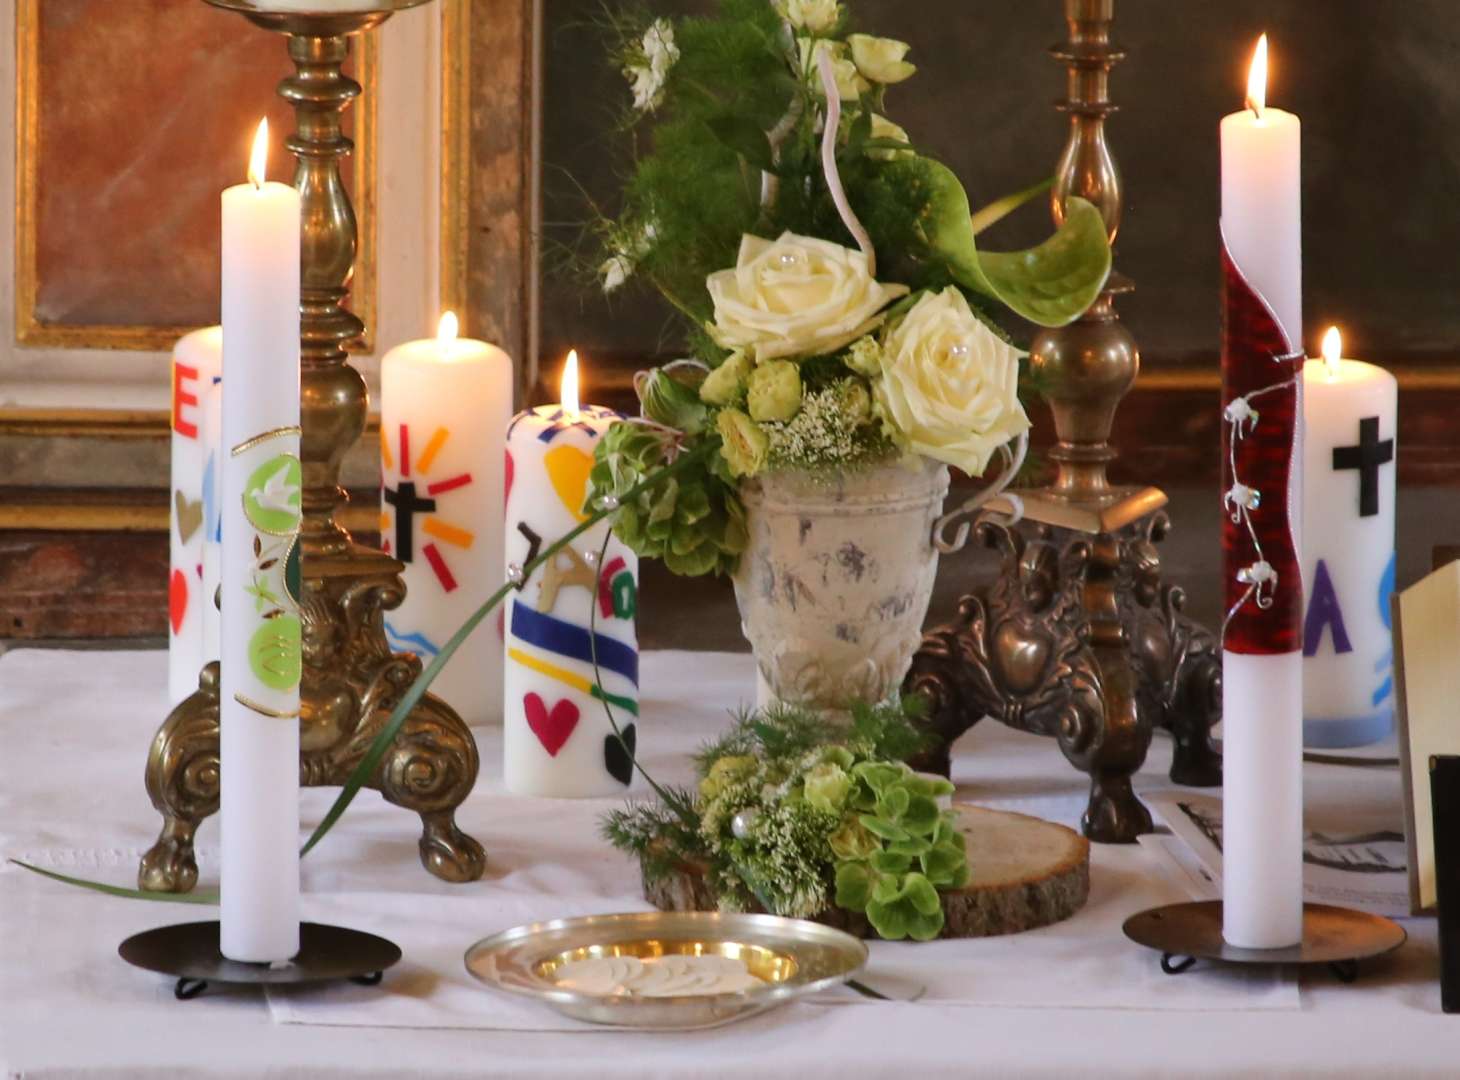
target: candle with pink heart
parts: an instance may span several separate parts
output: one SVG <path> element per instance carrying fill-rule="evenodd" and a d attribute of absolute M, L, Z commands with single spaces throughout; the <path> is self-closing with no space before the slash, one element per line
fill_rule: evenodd
<path fill-rule="evenodd" d="M 573 798 L 620 794 L 632 781 L 638 707 L 637 556 L 613 537 L 599 560 L 610 525 L 605 521 L 587 532 L 524 580 L 505 606 L 504 779 L 509 790 L 518 794 Z M 586 518 L 584 506 L 595 445 L 620 414 L 604 407 L 579 405 L 577 355 L 571 352 L 565 365 L 559 403 L 532 408 L 515 417 L 508 431 L 506 545 L 509 578 Z M 615 735 L 609 709 L 623 736 Z"/>

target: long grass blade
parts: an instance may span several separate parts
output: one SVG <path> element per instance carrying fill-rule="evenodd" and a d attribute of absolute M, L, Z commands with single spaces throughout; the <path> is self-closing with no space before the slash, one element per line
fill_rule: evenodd
<path fill-rule="evenodd" d="M 36 866 L 18 859 L 10 858 L 8 862 L 39 875 L 59 882 L 116 897 L 136 900 L 206 905 L 217 905 L 220 897 L 215 893 L 168 893 L 131 889 L 63 874 Z"/>

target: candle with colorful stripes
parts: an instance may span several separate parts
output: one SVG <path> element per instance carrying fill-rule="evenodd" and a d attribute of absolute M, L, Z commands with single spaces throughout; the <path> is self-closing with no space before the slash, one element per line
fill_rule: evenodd
<path fill-rule="evenodd" d="M 458 338 L 456 316 L 445 314 L 435 339 L 414 341 L 391 350 L 382 360 L 382 547 L 405 565 L 406 600 L 384 617 L 388 641 L 394 650 L 415 653 L 428 664 L 457 629 L 504 581 L 503 520 L 505 498 L 504 439 L 512 411 L 513 363 L 504 351 L 485 342 Z M 502 640 L 495 620 L 482 624 L 435 681 L 431 689 L 470 724 L 500 723 L 502 698 Z"/>
<path fill-rule="evenodd" d="M 557 797 L 590 797 L 620 794 L 631 784 L 638 712 L 637 556 L 612 537 L 599 566 L 599 554 L 609 527 L 605 521 L 591 529 L 526 579 L 505 605 L 506 653 L 504 709 L 504 777 L 507 788 L 517 794 Z M 545 548 L 585 520 L 584 504 L 596 442 L 620 415 L 603 407 L 578 407 L 576 354 L 570 354 L 564 374 L 561 403 L 524 411 L 513 420 L 508 436 L 507 558 L 512 568 L 524 567 Z M 615 735 L 609 709 L 623 736 Z"/>

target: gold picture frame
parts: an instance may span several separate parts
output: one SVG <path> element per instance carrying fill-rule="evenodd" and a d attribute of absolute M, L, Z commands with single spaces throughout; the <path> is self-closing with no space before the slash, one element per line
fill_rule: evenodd
<path fill-rule="evenodd" d="M 39 291 L 38 251 L 39 145 L 41 131 L 40 0 L 16 0 L 16 73 L 15 340 L 22 346 L 90 350 L 166 351 L 181 335 L 194 327 L 171 325 L 72 325 L 42 322 L 36 311 Z M 377 88 L 379 75 L 379 47 L 375 34 L 358 38 L 358 77 L 366 90 L 354 113 L 356 150 L 352 158 L 354 201 L 359 227 L 359 243 L 351 305 L 367 326 L 367 337 L 360 350 L 369 353 L 377 306 Z"/>

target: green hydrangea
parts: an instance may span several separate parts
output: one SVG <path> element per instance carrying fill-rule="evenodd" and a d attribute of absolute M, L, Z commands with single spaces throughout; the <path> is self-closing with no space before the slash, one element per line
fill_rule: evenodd
<path fill-rule="evenodd" d="M 692 576 L 713 572 L 732 574 L 748 542 L 744 508 L 728 476 L 722 475 L 709 463 L 653 485 L 634 499 L 623 501 L 613 519 L 614 534 L 641 557 L 661 559 L 673 573 Z M 597 509 L 606 497 L 622 499 L 629 490 L 665 464 L 674 437 L 661 430 L 632 422 L 615 422 L 597 443 L 585 509 Z M 719 461 L 717 454 L 708 461 Z"/>

